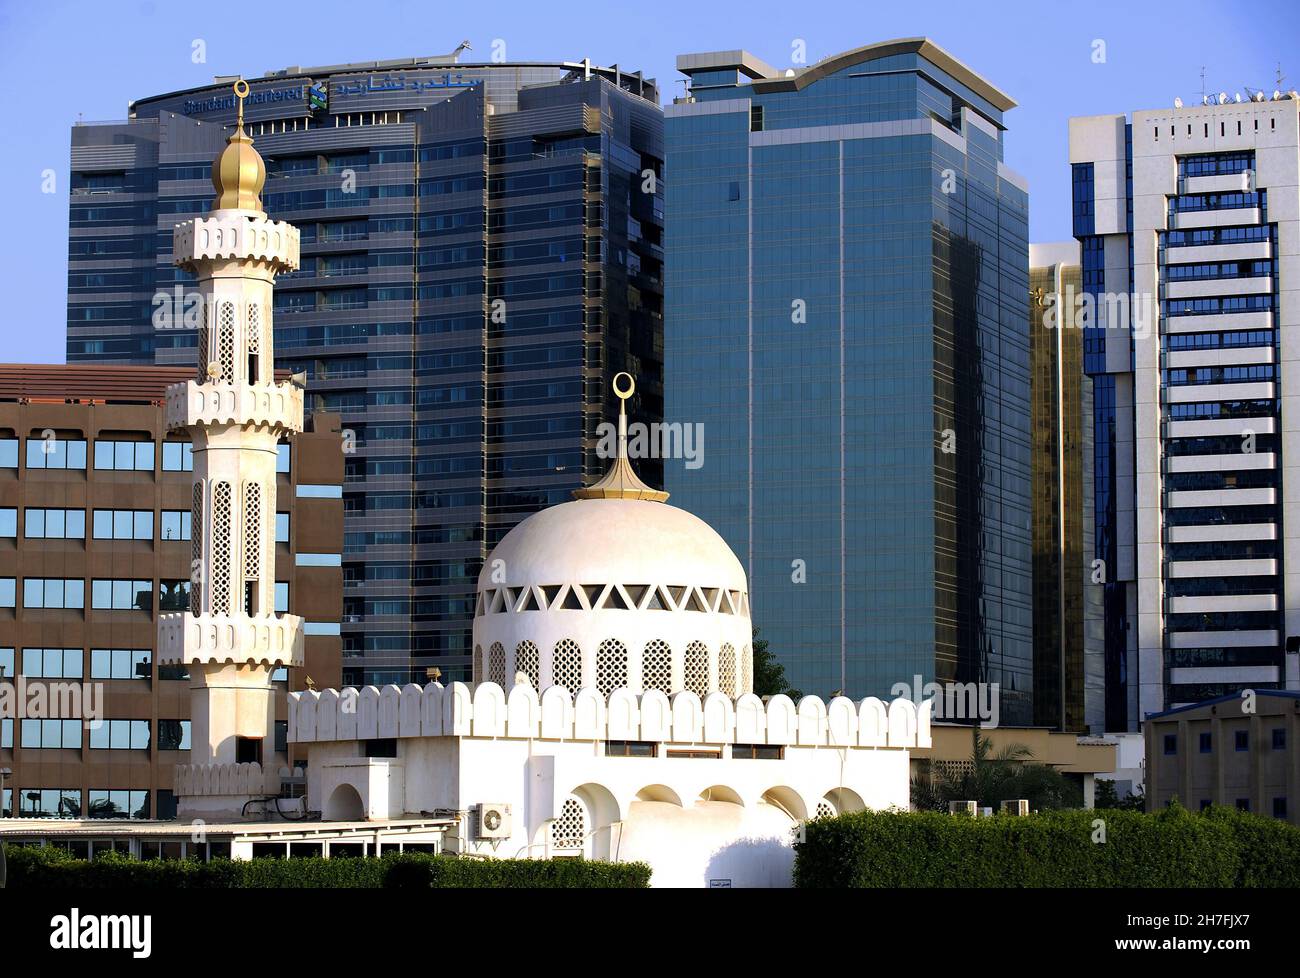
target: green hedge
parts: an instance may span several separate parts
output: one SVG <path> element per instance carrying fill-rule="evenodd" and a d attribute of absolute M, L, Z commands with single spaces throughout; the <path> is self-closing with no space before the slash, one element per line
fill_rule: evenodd
<path fill-rule="evenodd" d="M 795 886 L 810 887 L 1300 887 L 1300 828 L 1275 820 L 1217 807 L 1197 815 L 1175 805 L 1155 814 L 1110 810 L 1076 810 L 1045 812 L 1025 817 L 999 816 L 975 819 L 936 813 L 862 812 L 808 822 L 805 841 L 796 845 Z M 1105 842 L 1094 841 L 1101 820 Z"/>
<path fill-rule="evenodd" d="M 217 859 L 205 863 L 194 860 L 138 861 L 111 852 L 88 862 L 71 856 L 59 848 L 8 848 L 9 888 L 49 889 L 82 888 L 174 889 L 179 888 L 383 888 L 387 887 L 464 888 L 514 887 L 519 888 L 641 888 L 649 886 L 650 867 L 643 863 L 611 863 L 582 860 L 485 860 L 414 853 L 386 855 L 380 858 L 260 858 L 244 861 Z"/>

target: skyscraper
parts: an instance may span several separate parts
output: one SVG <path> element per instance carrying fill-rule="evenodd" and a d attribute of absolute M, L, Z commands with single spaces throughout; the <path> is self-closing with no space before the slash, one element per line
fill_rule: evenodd
<path fill-rule="evenodd" d="M 1107 729 L 1132 729 L 1151 713 L 1248 688 L 1300 687 L 1300 658 L 1283 650 L 1289 635 L 1300 635 L 1300 536 L 1287 518 L 1300 478 L 1285 474 L 1300 464 L 1300 372 L 1300 311 L 1294 297 L 1300 285 L 1300 100 L 1295 93 L 1249 93 L 1160 110 L 1071 119 L 1070 134 L 1075 236 L 1081 243 L 1083 285 L 1095 310 L 1085 334 L 1085 367 L 1095 381 L 1097 558 L 1106 571 Z"/>
<path fill-rule="evenodd" d="M 469 677 L 473 586 L 485 552 L 524 516 L 561 499 L 605 470 L 596 429 L 612 412 L 609 381 L 621 369 L 638 377 L 633 421 L 657 421 L 662 413 L 662 116 L 654 83 L 633 72 L 578 63 L 461 64 L 452 56 L 282 70 L 250 81 L 245 125 L 266 160 L 265 210 L 302 230 L 302 266 L 277 282 L 274 311 L 277 365 L 307 374 L 307 409 L 338 412 L 346 429 L 344 679 L 354 683 L 404 682 L 438 666 L 446 680 Z M 72 135 L 68 360 L 102 363 L 191 363 L 195 331 L 187 316 L 193 278 L 172 266 L 172 225 L 208 209 L 208 168 L 235 117 L 229 81 L 136 101 L 126 122 L 76 126 Z M 661 485 L 661 470 L 654 459 L 640 462 L 646 481 Z"/>
<path fill-rule="evenodd" d="M 1104 733 L 1104 670 L 1102 632 L 1102 584 L 1093 582 L 1093 422 L 1092 381 L 1083 370 L 1083 338 L 1076 301 L 1082 290 L 1078 242 L 1030 244 L 1030 329 L 1033 551 L 1034 725 L 1066 731 Z"/>
<path fill-rule="evenodd" d="M 1002 162 L 1008 96 L 927 39 L 873 44 L 785 73 L 742 51 L 682 55 L 677 66 L 690 80 L 689 94 L 666 109 L 667 199 L 666 413 L 670 421 L 704 426 L 703 464 L 666 463 L 667 489 L 719 530 L 748 566 L 754 619 L 793 685 L 809 693 L 887 694 L 897 682 L 986 680 L 1000 684 L 1003 721 L 1030 722 L 1032 694 L 1027 212 L 1027 185 Z"/>

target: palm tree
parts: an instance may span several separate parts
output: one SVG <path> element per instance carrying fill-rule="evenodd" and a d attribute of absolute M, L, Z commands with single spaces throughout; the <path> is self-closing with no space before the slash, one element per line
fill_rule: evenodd
<path fill-rule="evenodd" d="M 1023 743 L 1009 743 L 994 754 L 990 739 L 976 733 L 969 764 L 960 767 L 945 765 L 937 768 L 927 762 L 912 783 L 912 804 L 916 809 L 947 812 L 949 801 L 975 800 L 980 807 L 997 809 L 1001 801 L 1020 798 L 1029 799 L 1031 809 L 1048 809 L 1082 807 L 1082 790 L 1050 765 L 1033 762 L 1033 752 Z"/>

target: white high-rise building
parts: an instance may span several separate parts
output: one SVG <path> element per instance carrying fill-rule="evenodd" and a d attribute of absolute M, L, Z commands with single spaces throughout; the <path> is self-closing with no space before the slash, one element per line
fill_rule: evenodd
<path fill-rule="evenodd" d="M 203 301 L 196 380 L 169 388 L 166 412 L 168 427 L 188 429 L 193 443 L 193 556 L 189 611 L 159 616 L 159 662 L 185 664 L 191 677 L 192 759 L 180 805 L 182 815 L 239 814 L 248 800 L 278 791 L 275 772 L 261 769 L 274 753 L 263 744 L 275 726 L 271 678 L 278 668 L 302 665 L 302 618 L 274 612 L 274 577 L 277 444 L 282 437 L 303 430 L 303 392 L 291 383 L 275 383 L 273 371 L 272 287 L 277 273 L 298 268 L 300 238 L 296 227 L 267 218 L 259 196 L 266 177 L 265 165 L 242 127 L 242 102 L 248 86 L 240 80 L 234 88 L 240 103 L 239 123 L 211 169 L 217 196 L 208 215 L 178 224 L 174 231 L 175 264 L 193 273 Z"/>
<path fill-rule="evenodd" d="M 1097 558 L 1106 582 L 1108 729 L 1132 728 L 1151 713 L 1245 688 L 1300 688 L 1300 656 L 1286 651 L 1288 636 L 1300 636 L 1300 249 L 1300 95 L 1246 92 L 1160 110 L 1070 120 L 1075 235 L 1082 245 L 1083 287 L 1094 302 L 1094 317 L 1085 337 L 1085 370 L 1095 378 Z"/>

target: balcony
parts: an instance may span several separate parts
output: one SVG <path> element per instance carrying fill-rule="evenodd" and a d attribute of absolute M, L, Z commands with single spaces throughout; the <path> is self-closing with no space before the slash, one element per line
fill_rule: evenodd
<path fill-rule="evenodd" d="M 231 663 L 251 663 L 270 666 L 302 666 L 304 641 L 301 617 L 293 615 L 204 615 L 197 617 L 187 612 L 160 615 L 158 619 L 158 663 L 163 664 L 177 663 L 191 665 Z"/>

